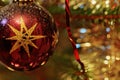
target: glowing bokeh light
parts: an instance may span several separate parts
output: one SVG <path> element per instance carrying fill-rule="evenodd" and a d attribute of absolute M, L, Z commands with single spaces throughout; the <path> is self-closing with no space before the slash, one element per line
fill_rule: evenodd
<path fill-rule="evenodd" d="M 4 27 L 6 25 L 8 20 L 6 19 L 2 19 L 1 23 Z"/>
<path fill-rule="evenodd" d="M 76 44 L 76 48 L 80 48 L 82 46 L 80 44 Z"/>
<path fill-rule="evenodd" d="M 80 31 L 80 33 L 86 33 L 87 31 L 87 29 L 85 28 L 81 28 Z"/>
<path fill-rule="evenodd" d="M 110 32 L 110 28 L 108 26 L 106 29 L 106 32 Z"/>

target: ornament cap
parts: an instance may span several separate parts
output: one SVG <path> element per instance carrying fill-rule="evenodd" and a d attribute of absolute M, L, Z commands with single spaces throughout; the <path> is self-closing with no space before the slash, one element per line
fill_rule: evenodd
<path fill-rule="evenodd" d="M 13 2 L 33 2 L 33 0 L 13 0 Z"/>
<path fill-rule="evenodd" d="M 25 4 L 27 4 L 34 1 L 35 0 L 13 0 L 13 3 Z"/>

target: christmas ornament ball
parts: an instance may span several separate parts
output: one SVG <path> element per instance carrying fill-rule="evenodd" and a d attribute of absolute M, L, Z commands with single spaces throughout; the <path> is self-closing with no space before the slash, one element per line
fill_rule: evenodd
<path fill-rule="evenodd" d="M 27 71 L 32 70 L 40 66 L 45 64 L 52 53 L 58 40 L 57 30 L 53 19 L 49 12 L 41 6 L 36 4 L 31 0 L 20 2 L 14 2 L 17 0 L 13 0 L 13 1 L 13 3 L 6 6 L 0 9 L 0 61 L 8 68 L 14 70 L 22 71 L 29 70 Z"/>

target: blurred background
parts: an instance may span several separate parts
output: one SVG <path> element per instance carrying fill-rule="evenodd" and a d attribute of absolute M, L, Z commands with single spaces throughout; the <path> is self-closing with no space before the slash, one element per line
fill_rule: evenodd
<path fill-rule="evenodd" d="M 43 66 L 35 70 L 29 72 L 25 72 L 11 71 L 7 69 L 2 65 L 0 65 L 0 80 L 83 80 L 86 78 L 89 80 L 120 80 L 120 67 L 119 69 L 120 63 L 120 13 L 120 0 L 70 0 L 71 19 L 70 20 L 72 33 L 75 41 L 76 43 L 76 47 L 78 48 L 81 59 L 84 64 L 85 64 L 86 74 L 82 74 L 80 73 L 81 67 L 75 60 L 74 56 L 73 55 L 73 49 L 69 41 L 66 29 L 66 25 L 65 20 L 66 22 L 65 13 L 65 0 L 35 0 L 36 3 L 43 6 L 44 7 L 51 13 L 54 18 L 59 31 L 59 42 L 57 45 L 53 55 L 50 57 L 48 63 Z M 0 0 L 0 8 L 4 7 L 4 6 L 9 4 L 13 2 L 10 0 Z"/>

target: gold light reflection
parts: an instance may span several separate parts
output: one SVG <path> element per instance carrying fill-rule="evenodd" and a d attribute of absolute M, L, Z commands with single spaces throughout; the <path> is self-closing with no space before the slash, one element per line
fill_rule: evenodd
<path fill-rule="evenodd" d="M 99 9 L 100 8 L 100 4 L 97 4 L 96 7 L 96 9 Z"/>
<path fill-rule="evenodd" d="M 108 60 L 104 60 L 104 64 L 108 64 L 109 63 Z"/>
<path fill-rule="evenodd" d="M 119 57 L 115 57 L 117 58 L 115 59 L 119 61 L 120 59 Z"/>
<path fill-rule="evenodd" d="M 91 3 L 94 5 L 97 3 L 96 0 L 91 0 Z"/>
<path fill-rule="evenodd" d="M 107 34 L 107 37 L 108 39 L 112 37 L 111 36 L 110 34 Z"/>
<path fill-rule="evenodd" d="M 105 77 L 104 80 L 109 80 L 109 78 L 107 77 Z"/>
<path fill-rule="evenodd" d="M 107 9 L 110 5 L 109 4 L 111 3 L 109 2 L 111 1 L 107 0 L 105 2 Z"/>
<path fill-rule="evenodd" d="M 110 60 L 110 56 L 106 56 L 106 59 L 109 60 Z"/>
<path fill-rule="evenodd" d="M 87 43 L 89 42 L 81 44 L 82 47 L 90 47 L 91 45 L 91 43 Z"/>

